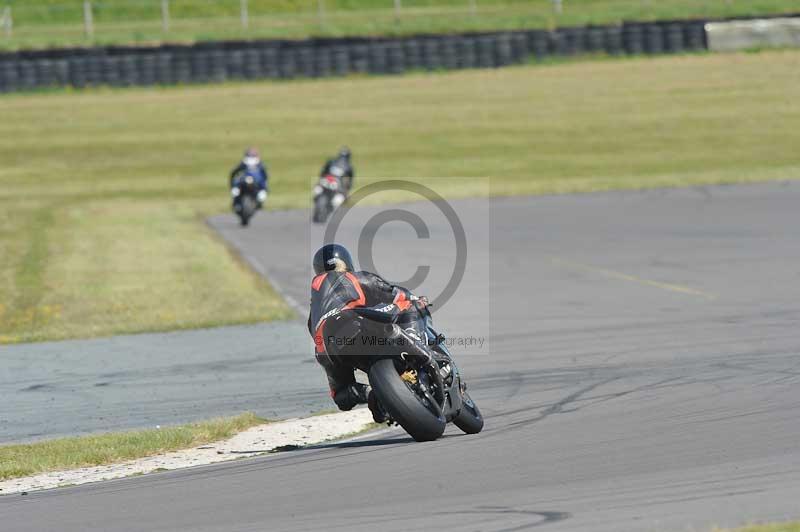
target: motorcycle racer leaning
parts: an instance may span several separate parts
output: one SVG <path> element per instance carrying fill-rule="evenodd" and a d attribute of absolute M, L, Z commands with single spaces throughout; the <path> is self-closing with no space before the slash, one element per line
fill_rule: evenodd
<path fill-rule="evenodd" d="M 352 188 L 354 179 L 354 168 L 351 159 L 352 155 L 349 147 L 343 146 L 335 157 L 327 160 L 320 171 L 320 178 L 324 177 L 329 174 L 333 175 L 341 179 L 345 196 L 348 196 Z"/>
<path fill-rule="evenodd" d="M 364 271 L 354 271 L 352 258 L 346 248 L 338 244 L 326 244 L 315 253 L 313 261 L 315 275 L 311 284 L 311 298 L 308 329 L 314 339 L 316 360 L 326 372 L 332 398 L 340 410 L 350 410 L 357 405 L 367 403 L 376 422 L 383 422 L 387 417 L 378 404 L 369 386 L 356 382 L 353 368 L 336 366 L 326 354 L 323 330 L 326 317 L 333 311 L 361 307 L 369 307 L 394 303 L 401 311 L 417 313 L 421 316 L 429 316 L 428 299 L 415 296 L 407 289 L 392 285 L 376 274 Z"/>

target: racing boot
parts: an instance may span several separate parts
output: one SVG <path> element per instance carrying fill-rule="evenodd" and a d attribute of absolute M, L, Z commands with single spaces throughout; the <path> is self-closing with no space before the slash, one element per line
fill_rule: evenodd
<path fill-rule="evenodd" d="M 373 391 L 370 389 L 368 393 L 367 399 L 367 403 L 369 408 L 372 413 L 374 422 L 380 424 L 388 421 L 388 416 L 378 401 Z"/>
<path fill-rule="evenodd" d="M 368 394 L 370 390 L 369 386 L 361 383 L 354 383 L 336 391 L 332 394 L 334 402 L 336 403 L 340 410 L 348 411 L 359 404 L 364 404 L 368 402 Z"/>

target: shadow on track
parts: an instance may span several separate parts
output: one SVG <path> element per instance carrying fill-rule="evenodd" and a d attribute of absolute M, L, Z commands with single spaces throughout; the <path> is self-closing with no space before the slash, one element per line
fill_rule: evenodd
<path fill-rule="evenodd" d="M 364 448 L 386 446 L 391 445 L 415 443 L 412 437 L 403 435 L 395 438 L 388 438 L 372 440 L 367 440 L 338 442 L 325 443 L 303 447 L 298 446 L 290 448 L 282 449 L 280 451 L 312 450 L 331 449 Z"/>

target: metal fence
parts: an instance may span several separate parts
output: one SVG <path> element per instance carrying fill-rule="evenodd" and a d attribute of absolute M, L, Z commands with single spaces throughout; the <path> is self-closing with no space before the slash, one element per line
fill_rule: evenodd
<path fill-rule="evenodd" d="M 169 34 L 175 24 L 188 21 L 204 22 L 212 30 L 221 18 L 225 24 L 233 23 L 245 31 L 251 28 L 251 22 L 258 23 L 280 22 L 290 17 L 302 19 L 304 23 L 316 21 L 319 25 L 324 25 L 332 17 L 342 17 L 391 12 L 397 19 L 420 10 L 446 15 L 451 12 L 470 12 L 477 14 L 479 9 L 490 9 L 512 5 L 537 11 L 550 10 L 557 14 L 564 13 L 564 0 L 539 0 L 538 2 L 511 0 L 504 4 L 496 1 L 474 0 L 375 0 L 368 9 L 356 10 L 343 7 L 333 0 L 307 0 L 303 2 L 294 2 L 292 9 L 266 9 L 252 0 L 76 0 L 65 4 L 33 4 L 6 5 L 2 10 L 2 25 L 6 37 L 12 37 L 15 28 L 49 25 L 79 26 L 86 37 L 92 37 L 99 26 L 131 25 L 156 23 L 165 34 Z M 629 0 L 647 6 L 650 0 Z"/>
<path fill-rule="evenodd" d="M 737 0 L 381 0 L 252 0 L 0 0 L 0 50 L 139 43 L 149 45 L 167 42 L 192 42 L 218 40 L 280 38 L 300 39 L 309 36 L 432 34 L 467 31 L 492 31 L 531 28 L 550 28 L 632 20 L 656 20 L 666 18 L 696 18 L 719 19 L 756 13 L 771 14 L 783 13 L 796 8 L 791 0 L 761 0 L 757 3 Z"/>

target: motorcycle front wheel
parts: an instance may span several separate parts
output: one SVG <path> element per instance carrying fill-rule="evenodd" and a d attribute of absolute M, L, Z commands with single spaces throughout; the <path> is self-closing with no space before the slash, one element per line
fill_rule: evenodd
<path fill-rule="evenodd" d="M 462 392 L 462 407 L 458 415 L 453 419 L 453 423 L 466 434 L 475 434 L 480 432 L 484 425 L 484 420 L 479 409 L 466 392 Z"/>
<path fill-rule="evenodd" d="M 248 226 L 250 219 L 254 214 L 257 207 L 257 204 L 254 198 L 248 196 L 242 199 L 242 206 L 239 214 L 242 226 Z"/>
<path fill-rule="evenodd" d="M 315 202 L 313 214 L 313 218 L 312 219 L 314 223 L 323 223 L 326 221 L 328 214 L 328 208 L 327 204 L 328 200 L 325 194 L 320 194 L 315 198 Z"/>
<path fill-rule="evenodd" d="M 389 414 L 391 418 L 403 427 L 409 435 L 419 442 L 435 440 L 443 434 L 446 424 L 446 420 L 440 406 L 412 388 L 401 376 L 392 358 L 378 360 L 369 368 L 369 382 L 380 403 Z"/>

